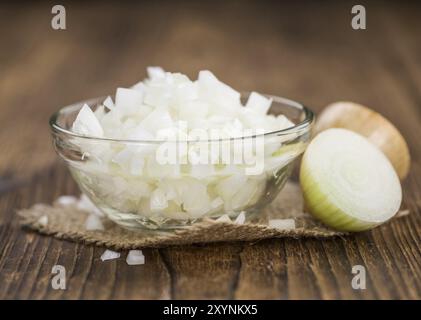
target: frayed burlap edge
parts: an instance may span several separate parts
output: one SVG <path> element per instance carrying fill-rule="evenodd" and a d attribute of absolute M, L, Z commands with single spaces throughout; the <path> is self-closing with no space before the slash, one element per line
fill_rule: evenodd
<path fill-rule="evenodd" d="M 335 231 L 324 226 L 302 211 L 303 206 L 301 192 L 297 183 L 289 182 L 281 193 L 272 204 L 262 211 L 258 221 L 239 224 L 224 222 L 218 222 L 210 218 L 186 228 L 170 232 L 144 231 L 135 232 L 126 230 L 109 221 L 104 221 L 105 231 L 86 231 L 85 223 L 88 213 L 79 210 L 74 206 L 61 206 L 57 205 L 37 204 L 28 209 L 18 211 L 23 226 L 47 235 L 51 235 L 57 238 L 81 242 L 118 249 L 130 249 L 150 247 L 163 247 L 173 245 L 180 245 L 215 242 L 246 241 L 256 241 L 270 238 L 293 237 L 297 238 L 304 237 L 311 237 L 324 238 L 343 235 L 343 233 Z M 297 228 L 289 230 L 276 229 L 268 225 L 269 219 L 288 219 L 294 219 Z M 46 216 L 47 224 L 41 223 L 40 218 Z"/>
<path fill-rule="evenodd" d="M 323 228 L 313 228 L 309 229 L 302 227 L 290 230 L 280 230 L 264 225 L 249 223 L 240 225 L 235 223 L 205 221 L 198 223 L 186 228 L 167 233 L 163 232 L 133 232 L 114 226 L 103 231 L 87 231 L 75 226 L 69 226 L 63 227 L 63 225 L 49 222 L 47 226 L 43 225 L 38 221 L 40 216 L 34 214 L 34 208 L 18 211 L 22 225 L 46 235 L 51 235 L 57 238 L 82 242 L 119 249 L 130 249 L 150 247 L 163 247 L 173 245 L 181 245 L 201 243 L 238 241 L 255 241 L 269 238 L 292 237 L 316 237 L 323 238 L 342 235 L 343 233 Z M 51 219 L 47 211 L 52 207 L 38 205 L 36 211 L 41 210 L 42 215 L 46 215 Z"/>

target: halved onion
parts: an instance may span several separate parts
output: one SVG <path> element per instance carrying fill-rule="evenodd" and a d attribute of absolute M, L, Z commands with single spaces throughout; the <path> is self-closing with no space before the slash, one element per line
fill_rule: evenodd
<path fill-rule="evenodd" d="M 308 147 L 303 157 L 300 173 L 300 180 L 307 209 L 314 216 L 333 228 L 344 231 L 360 231 L 372 228 L 387 221 L 398 212 L 402 198 L 402 192 L 399 179 L 393 167 L 385 155 L 365 138 L 357 133 L 344 129 L 328 129 L 315 137 Z"/>

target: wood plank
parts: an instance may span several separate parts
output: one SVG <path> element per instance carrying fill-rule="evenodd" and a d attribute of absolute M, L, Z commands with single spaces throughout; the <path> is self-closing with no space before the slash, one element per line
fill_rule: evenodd
<path fill-rule="evenodd" d="M 285 252 L 285 246 L 283 241 L 262 241 L 255 244 L 248 245 L 244 244 L 242 252 L 240 253 L 241 265 L 237 287 L 235 290 L 235 299 L 286 299 L 288 296 L 288 285 L 287 264 Z"/>
<path fill-rule="evenodd" d="M 241 265 L 239 255 L 242 249 L 241 244 L 211 244 L 200 246 L 174 247 L 160 250 L 165 262 L 171 276 L 171 298 L 176 299 L 230 299 L 237 285 L 237 278 Z"/>

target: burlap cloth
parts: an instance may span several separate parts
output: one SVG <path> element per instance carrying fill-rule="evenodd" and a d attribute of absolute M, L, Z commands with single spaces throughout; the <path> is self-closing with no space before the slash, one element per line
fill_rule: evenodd
<path fill-rule="evenodd" d="M 262 211 L 257 220 L 243 224 L 238 224 L 226 222 L 217 222 L 211 219 L 198 223 L 186 228 L 170 232 L 135 232 L 124 229 L 110 221 L 104 221 L 105 231 L 86 231 L 85 224 L 88 213 L 79 210 L 74 206 L 65 207 L 56 205 L 37 204 L 28 209 L 18 211 L 22 225 L 46 235 L 51 235 L 57 238 L 82 242 L 117 249 L 131 249 L 151 247 L 163 247 L 173 245 L 181 245 L 197 243 L 224 242 L 233 241 L 256 241 L 269 238 L 294 237 L 310 237 L 325 238 L 344 235 L 346 234 L 331 229 L 318 222 L 308 214 L 303 212 L 303 205 L 302 194 L 298 183 L 289 181 L 276 199 L 266 208 Z M 291 218 L 295 220 L 296 228 L 291 230 L 283 230 L 270 227 L 267 222 L 271 219 L 286 219 Z M 402 210 L 394 217 L 401 217 L 408 214 L 409 210 Z M 45 226 L 38 220 L 44 216 L 48 216 L 48 222 Z"/>

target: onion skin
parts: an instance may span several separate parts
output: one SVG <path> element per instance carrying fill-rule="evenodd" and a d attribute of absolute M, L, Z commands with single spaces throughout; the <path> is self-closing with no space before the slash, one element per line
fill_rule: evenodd
<path fill-rule="evenodd" d="M 318 117 L 314 131 L 316 134 L 330 128 L 344 128 L 358 133 L 364 136 L 371 142 L 383 151 L 384 154 L 388 157 L 399 177 L 401 181 L 405 179 L 408 174 L 410 167 L 410 155 L 408 146 L 404 138 L 395 126 L 387 119 L 378 113 L 362 105 L 351 102 L 336 102 L 327 106 Z"/>

